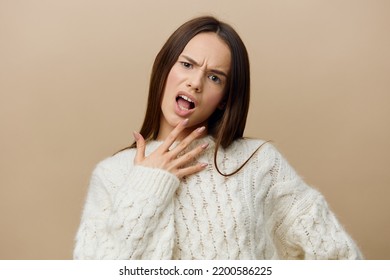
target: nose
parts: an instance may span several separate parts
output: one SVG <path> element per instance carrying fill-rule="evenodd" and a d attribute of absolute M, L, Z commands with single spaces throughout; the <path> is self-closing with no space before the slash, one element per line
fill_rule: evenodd
<path fill-rule="evenodd" d="M 187 86 L 187 88 L 196 92 L 201 92 L 203 87 L 203 72 L 202 74 L 200 70 L 199 72 L 195 73 L 194 73 L 188 77 Z"/>

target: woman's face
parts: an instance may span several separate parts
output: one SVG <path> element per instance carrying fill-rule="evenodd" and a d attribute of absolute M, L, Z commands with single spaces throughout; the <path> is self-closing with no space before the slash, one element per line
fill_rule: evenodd
<path fill-rule="evenodd" d="M 168 75 L 161 105 L 162 113 L 159 132 L 158 139 L 164 139 L 175 126 L 181 121 L 187 118 L 189 119 L 188 128 L 181 136 L 181 138 L 188 134 L 196 127 L 207 125 L 207 120 L 220 104 L 222 100 L 228 77 L 230 70 L 231 58 L 231 54 L 228 46 L 214 33 L 199 33 L 189 41 Z"/>

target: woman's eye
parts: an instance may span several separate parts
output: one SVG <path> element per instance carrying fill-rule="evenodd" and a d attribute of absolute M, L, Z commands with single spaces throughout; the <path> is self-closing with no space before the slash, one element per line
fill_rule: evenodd
<path fill-rule="evenodd" d="M 181 62 L 182 66 L 186 68 L 190 68 L 188 69 L 192 68 L 192 65 L 190 63 L 186 62 Z"/>
<path fill-rule="evenodd" d="M 213 75 L 211 75 L 210 74 L 209 79 L 216 83 L 221 83 L 221 79 L 217 76 Z"/>

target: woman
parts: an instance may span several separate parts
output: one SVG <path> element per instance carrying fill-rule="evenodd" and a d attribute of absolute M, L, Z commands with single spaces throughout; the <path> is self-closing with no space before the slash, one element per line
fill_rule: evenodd
<path fill-rule="evenodd" d="M 211 17 L 200 17 L 185 23 L 172 34 L 157 56 L 152 70 L 147 111 L 140 133 L 134 132 L 135 143 L 99 164 L 93 172 L 88 195 L 76 241 L 74 257 L 86 259 L 355 259 L 362 258 L 359 250 L 329 209 L 321 194 L 305 184 L 273 146 L 263 141 L 244 139 L 243 135 L 249 104 L 249 89 L 250 79 L 248 55 L 245 47 L 237 33 L 228 25 Z"/>

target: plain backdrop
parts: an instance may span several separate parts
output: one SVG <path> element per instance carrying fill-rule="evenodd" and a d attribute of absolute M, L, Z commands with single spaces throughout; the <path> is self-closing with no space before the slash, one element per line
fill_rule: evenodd
<path fill-rule="evenodd" d="M 86 0 L 0 0 L 0 259 L 70 259 L 91 172 L 96 164 L 132 142 L 132 130 L 139 130 L 145 113 L 149 76 L 155 56 L 169 35 L 181 24 L 195 16 L 214 15 L 234 26 L 246 44 L 250 55 L 252 76 L 252 98 L 245 136 L 271 140 L 305 180 L 324 194 L 331 208 L 360 247 L 367 259 L 390 259 L 390 148 L 390 51 L 390 0 L 346 0 L 248 1 L 204 0 L 190 1 L 168 0 L 164 1 Z"/>

